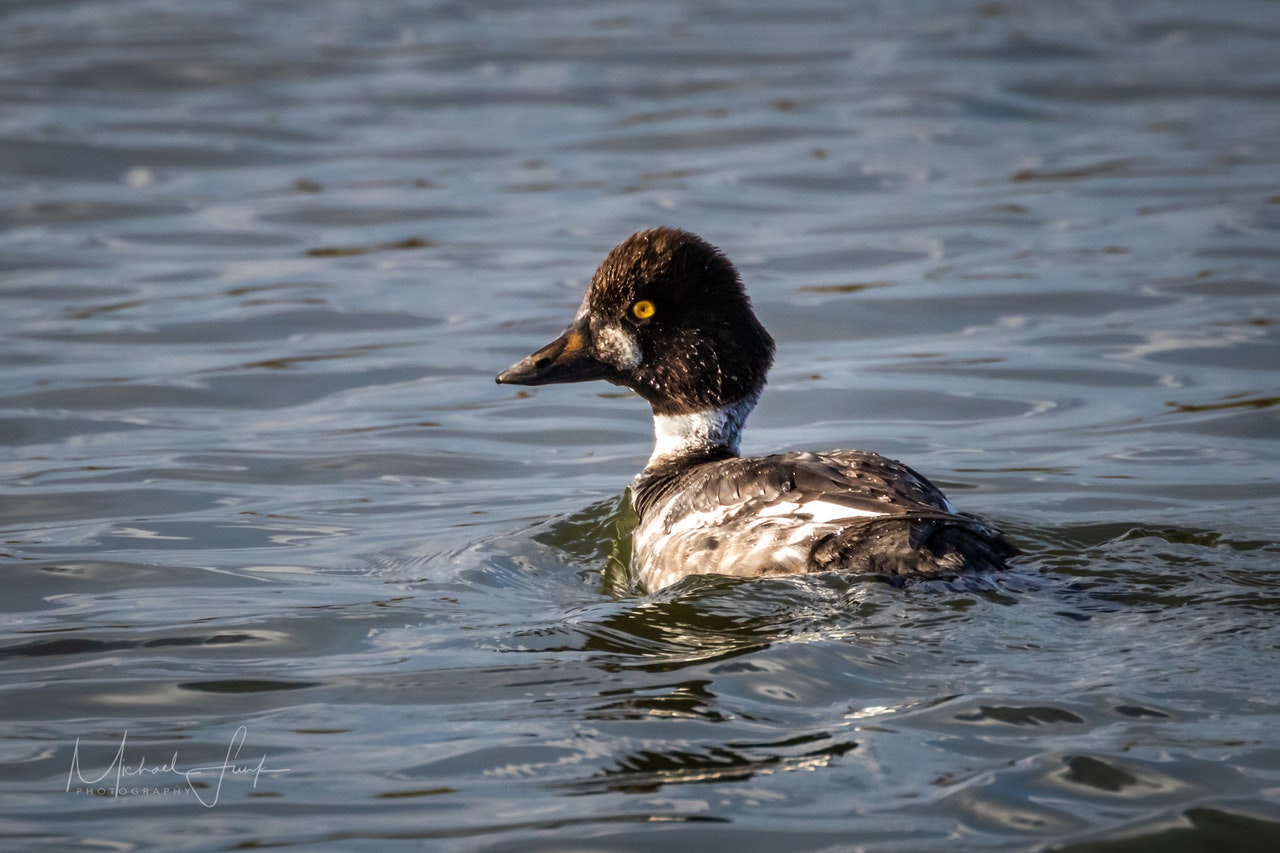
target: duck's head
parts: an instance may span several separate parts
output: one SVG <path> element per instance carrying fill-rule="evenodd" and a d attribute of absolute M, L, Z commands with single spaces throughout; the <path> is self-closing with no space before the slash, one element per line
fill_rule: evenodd
<path fill-rule="evenodd" d="M 656 416 L 689 415 L 743 403 L 748 410 L 764 385 L 774 352 L 774 342 L 755 316 L 736 269 L 720 251 L 692 233 L 665 227 L 637 232 L 612 250 L 597 269 L 578 312 L 564 334 L 497 376 L 498 384 L 537 385 L 603 379 L 632 389 L 650 403 Z"/>

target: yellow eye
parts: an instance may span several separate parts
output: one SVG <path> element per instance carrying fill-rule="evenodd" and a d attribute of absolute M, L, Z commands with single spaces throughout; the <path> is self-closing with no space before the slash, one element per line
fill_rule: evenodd
<path fill-rule="evenodd" d="M 637 319 L 646 320 L 650 318 L 654 315 L 656 310 L 654 304 L 648 300 L 638 300 L 631 308 L 632 313 Z"/>

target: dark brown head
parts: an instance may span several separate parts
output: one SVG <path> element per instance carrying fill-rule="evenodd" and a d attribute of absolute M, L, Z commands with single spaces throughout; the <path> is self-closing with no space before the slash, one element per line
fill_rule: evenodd
<path fill-rule="evenodd" d="M 637 232 L 613 249 L 599 266 L 574 321 L 559 338 L 497 376 L 498 383 L 532 385 L 603 379 L 635 390 L 651 404 L 656 415 L 685 414 L 718 408 L 759 394 L 773 358 L 774 342 L 755 316 L 734 266 L 720 251 L 692 233 L 665 227 Z"/>

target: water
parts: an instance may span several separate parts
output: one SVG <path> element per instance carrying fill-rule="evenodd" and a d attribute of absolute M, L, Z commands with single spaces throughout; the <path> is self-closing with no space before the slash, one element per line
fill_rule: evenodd
<path fill-rule="evenodd" d="M 0 829 L 8 849 L 871 850 L 1271 850 L 1280 846 L 1280 546 L 1276 545 L 1280 413 L 1280 9 L 1273 3 L 524 3 L 43 1 L 0 6 L 0 508 L 4 633 L 0 641 Z M 746 431 L 746 451 L 852 446 L 884 452 L 930 474 L 960 505 L 1005 527 L 1026 555 L 1007 577 L 896 588 L 856 575 L 741 582 L 702 577 L 646 598 L 625 594 L 626 484 L 649 453 L 646 407 L 608 385 L 518 390 L 493 385 L 493 374 L 560 331 L 602 254 L 630 231 L 657 223 L 696 230 L 734 257 L 780 350 L 770 387 Z"/>

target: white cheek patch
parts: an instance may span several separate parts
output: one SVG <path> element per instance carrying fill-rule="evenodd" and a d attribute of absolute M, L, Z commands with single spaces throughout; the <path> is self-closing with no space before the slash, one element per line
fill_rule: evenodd
<path fill-rule="evenodd" d="M 639 342 L 631 331 L 616 325 L 603 325 L 599 328 L 592 330 L 596 351 L 601 359 L 621 371 L 633 370 L 640 365 L 643 355 Z"/>

